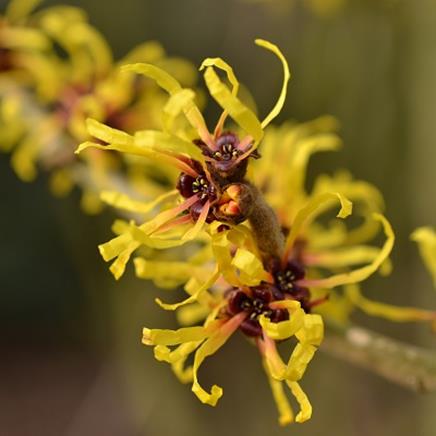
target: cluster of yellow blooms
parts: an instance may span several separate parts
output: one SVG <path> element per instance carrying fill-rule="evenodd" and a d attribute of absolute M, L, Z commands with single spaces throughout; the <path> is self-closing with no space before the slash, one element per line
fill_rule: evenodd
<path fill-rule="evenodd" d="M 0 23 L 1 103 L 1 146 L 13 150 L 13 166 L 23 179 L 33 178 L 37 160 L 54 164 L 57 190 L 69 180 L 77 182 L 76 174 L 99 180 L 94 186 L 101 192 L 99 199 L 136 219 L 115 221 L 113 228 L 116 237 L 98 247 L 105 261 L 112 261 L 110 269 L 117 279 L 121 277 L 132 254 L 138 253 L 134 260 L 136 275 L 166 289 L 183 287 L 188 297 L 175 305 L 155 300 L 163 309 L 176 311 L 181 328 L 177 330 L 143 328 L 143 344 L 153 346 L 156 360 L 168 362 L 179 380 L 192 384 L 192 390 L 201 402 L 215 406 L 224 391 L 214 384 L 209 392 L 199 384 L 198 371 L 205 358 L 215 353 L 239 329 L 258 349 L 278 408 L 280 425 L 309 420 L 313 408 L 299 383 L 323 338 L 325 321 L 347 324 L 353 308 L 395 321 L 426 321 L 436 325 L 436 312 L 412 308 L 401 308 L 368 300 L 361 292 L 359 284 L 377 271 L 387 275 L 391 268 L 389 257 L 394 244 L 394 233 L 383 213 L 383 197 L 373 185 L 352 178 L 347 172 L 318 176 L 310 193 L 305 184 L 307 163 L 314 152 L 338 150 L 337 122 L 328 116 L 303 124 L 270 125 L 284 105 L 290 73 L 286 59 L 276 45 L 258 38 L 255 44 L 275 54 L 282 64 L 284 77 L 281 93 L 271 111 L 260 121 L 254 110 L 241 100 L 238 81 L 232 68 L 221 58 L 206 58 L 200 67 L 209 93 L 223 110 L 212 132 L 208 128 L 192 88 L 195 79 L 187 62 L 166 58 L 156 43 L 143 44 L 120 62 L 123 66 L 114 65 L 104 40 L 88 23 L 80 10 L 68 7 L 47 9 L 29 17 L 31 1 L 15 0 Z M 427 227 L 413 232 L 424 260 L 436 283 L 436 234 Z M 301 408 L 295 418 L 284 387 L 288 387 Z M 276 345 L 286 340 L 292 350 L 285 362 Z M 34 89 L 35 106 L 44 109 L 28 114 L 29 89 Z M 382 230 L 386 239 L 381 247 L 367 244 Z M 70 153 L 71 143 L 84 141 L 75 152 L 85 159 L 80 161 Z M 343 221 L 353 212 L 357 218 L 351 227 Z M 113 179 L 125 166 L 130 176 Z M 67 55 L 60 57 L 53 48 L 60 45 Z M 328 216 L 338 204 L 337 220 Z M 75 31 L 65 32 L 65 26 L 71 26 Z"/>
<path fill-rule="evenodd" d="M 123 183 L 119 176 L 125 166 L 118 157 L 96 151 L 82 159 L 74 155 L 74 150 L 78 143 L 88 138 L 84 121 L 90 117 L 130 132 L 145 128 L 161 127 L 160 112 L 165 96 L 156 85 L 146 80 L 140 80 L 132 74 L 120 73 L 120 65 L 133 62 L 152 62 L 172 72 L 187 86 L 193 86 L 196 79 L 195 69 L 188 61 L 168 57 L 158 42 L 146 42 L 136 47 L 118 62 L 114 62 L 110 47 L 104 38 L 88 21 L 85 13 L 80 9 L 70 6 L 51 7 L 30 14 L 39 2 L 34 0 L 15 0 L 10 3 L 4 16 L 0 16 L 0 150 L 12 152 L 11 163 L 18 176 L 25 181 L 31 181 L 36 177 L 38 166 L 50 172 L 50 184 L 53 192 L 58 196 L 66 195 L 76 184 L 83 189 L 82 206 L 88 213 L 98 213 L 102 207 L 99 194 L 102 189 L 116 189 Z M 134 186 L 148 196 L 159 191 L 160 186 L 152 183 L 152 177 L 144 178 L 140 174 L 153 172 L 152 168 L 137 168 L 137 162 L 133 161 L 128 170 Z"/>

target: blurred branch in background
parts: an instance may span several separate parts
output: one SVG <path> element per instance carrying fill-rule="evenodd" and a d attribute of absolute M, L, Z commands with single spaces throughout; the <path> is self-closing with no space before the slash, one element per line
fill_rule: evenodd
<path fill-rule="evenodd" d="M 404 343 L 364 328 L 356 326 L 344 326 L 329 324 L 329 329 L 321 348 L 325 352 L 379 375 L 390 381 L 417 392 L 428 392 L 436 390 L 436 352 Z"/>

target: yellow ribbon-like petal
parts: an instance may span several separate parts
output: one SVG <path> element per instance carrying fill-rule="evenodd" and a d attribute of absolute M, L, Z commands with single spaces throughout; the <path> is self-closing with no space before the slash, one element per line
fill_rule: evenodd
<path fill-rule="evenodd" d="M 257 45 L 267 49 L 275 54 L 280 60 L 282 64 L 283 68 L 284 76 L 282 88 L 281 92 L 277 101 L 274 107 L 261 124 L 262 129 L 264 129 L 280 112 L 285 102 L 286 98 L 288 82 L 290 78 L 290 73 L 287 61 L 278 47 L 274 44 L 262 39 L 256 39 L 255 42 Z"/>
<path fill-rule="evenodd" d="M 312 407 L 308 398 L 298 383 L 294 382 L 286 381 L 287 384 L 300 406 L 300 411 L 297 415 L 295 420 L 299 423 L 302 423 L 310 419 L 312 415 Z"/>
<path fill-rule="evenodd" d="M 229 90 L 227 86 L 223 84 L 218 76 L 212 67 L 207 67 L 204 74 L 205 81 L 209 91 L 212 96 L 217 102 L 234 120 L 238 125 L 254 139 L 255 143 L 258 143 L 261 139 L 263 135 L 262 126 L 254 113 L 247 107 Z"/>
<path fill-rule="evenodd" d="M 413 241 L 417 242 L 420 254 L 423 261 L 428 270 L 432 277 L 434 285 L 436 289 L 436 233 L 433 228 L 427 227 L 419 227 L 412 233 L 411 238 Z"/>
<path fill-rule="evenodd" d="M 395 238 L 391 225 L 383 215 L 376 213 L 373 214 L 374 219 L 382 223 L 387 240 L 375 258 L 370 264 L 352 271 L 332 276 L 324 279 L 303 280 L 300 282 L 306 286 L 332 288 L 341 285 L 356 283 L 364 280 L 378 270 L 388 257 L 393 247 Z"/>
<path fill-rule="evenodd" d="M 182 343 L 203 340 L 211 336 L 211 329 L 207 329 L 202 326 L 197 326 L 193 327 L 187 327 L 176 330 L 160 329 L 153 329 L 143 328 L 143 334 L 142 343 L 146 345 L 177 345 Z"/>
<path fill-rule="evenodd" d="M 202 63 L 199 69 L 201 71 L 207 67 L 216 67 L 226 72 L 227 78 L 232 86 L 232 95 L 236 97 L 238 93 L 239 87 L 239 83 L 237 79 L 231 66 L 224 61 L 223 59 L 219 58 L 206 58 Z M 224 110 L 220 117 L 215 129 L 215 137 L 219 135 L 223 128 L 226 119 L 228 115 L 228 111 Z"/>
<path fill-rule="evenodd" d="M 294 415 L 291 407 L 284 391 L 282 382 L 275 379 L 270 374 L 268 366 L 264 358 L 263 361 L 263 365 L 268 378 L 271 389 L 279 414 L 279 424 L 282 426 L 288 425 L 294 421 Z"/>
<path fill-rule="evenodd" d="M 297 339 L 303 344 L 319 346 L 322 341 L 324 333 L 324 326 L 321 315 L 315 314 L 306 314 L 304 320 L 304 324 L 303 328 L 299 330 L 296 334 Z"/>
<path fill-rule="evenodd" d="M 323 193 L 311 198 L 305 206 L 297 213 L 286 241 L 285 252 L 288 253 L 292 247 L 297 237 L 302 229 L 303 225 L 308 225 L 316 217 L 318 213 L 322 212 L 325 205 L 333 200 L 339 200 L 341 207 L 337 215 L 340 218 L 345 218 L 351 214 L 352 210 L 352 203 L 340 193 Z"/>
<path fill-rule="evenodd" d="M 150 64 L 140 63 L 122 66 L 122 71 L 130 71 L 144 75 L 154 80 L 162 88 L 172 95 L 182 90 L 182 88 L 179 82 L 169 74 L 160 68 Z M 213 144 L 211 137 L 203 117 L 200 111 L 193 101 L 192 99 L 187 99 L 183 110 L 187 119 L 194 128 L 196 128 L 201 138 L 206 144 L 211 145 Z"/>
<path fill-rule="evenodd" d="M 185 154 L 200 162 L 204 162 L 204 157 L 201 151 L 194 143 L 186 141 L 174 135 L 164 132 L 149 130 L 142 131 L 135 132 L 134 139 L 135 145 L 151 150 L 167 152 L 179 154 Z"/>
<path fill-rule="evenodd" d="M 278 340 L 283 340 L 294 336 L 297 331 L 303 326 L 305 313 L 301 308 L 298 308 L 290 314 L 290 319 L 285 321 L 278 322 L 276 323 L 271 321 L 270 319 L 263 315 L 259 317 L 259 321 L 262 328 L 265 332 L 271 339 Z"/>
<path fill-rule="evenodd" d="M 237 268 L 239 272 L 239 277 L 242 283 L 248 286 L 255 286 L 259 284 L 262 280 L 268 280 L 268 275 L 263 267 L 262 261 L 250 251 L 240 248 L 238 248 L 231 262 L 231 265 Z"/>
<path fill-rule="evenodd" d="M 167 200 L 179 194 L 177 190 L 173 190 L 163 194 L 152 201 L 148 202 L 133 200 L 125 194 L 114 191 L 103 191 L 100 195 L 101 200 L 105 203 L 113 207 L 127 211 L 137 213 L 146 214 L 155 209 L 158 205 Z"/>
<path fill-rule="evenodd" d="M 100 140 L 109 144 L 128 145 L 133 144 L 134 138 L 130 135 L 120 130 L 110 127 L 91 118 L 88 118 L 86 121 L 87 129 L 90 135 Z"/>
<path fill-rule="evenodd" d="M 197 288 L 189 297 L 181 302 L 173 304 L 167 304 L 162 302 L 159 298 L 155 299 L 156 303 L 161 307 L 166 310 L 171 310 L 173 311 L 181 307 L 195 302 L 199 300 L 202 294 L 206 293 L 209 288 L 216 282 L 220 274 L 218 270 L 213 274 L 212 274 L 208 280 Z"/>
<path fill-rule="evenodd" d="M 209 393 L 202 388 L 198 381 L 198 371 L 205 358 L 215 353 L 220 348 L 221 348 L 233 333 L 239 326 L 246 314 L 242 313 L 233 317 L 212 334 L 198 349 L 195 354 L 193 368 L 193 380 L 192 390 L 202 403 L 208 404 L 214 407 L 221 396 L 222 396 L 223 392 L 222 388 L 216 385 L 212 385 L 211 393 Z"/>
<path fill-rule="evenodd" d="M 376 302 L 366 298 L 361 293 L 357 285 L 349 285 L 346 289 L 346 294 L 351 301 L 364 312 L 372 316 L 376 316 L 396 322 L 428 321 L 436 324 L 436 312 L 434 311 L 425 310 L 412 307 L 399 307 L 379 302 Z"/>

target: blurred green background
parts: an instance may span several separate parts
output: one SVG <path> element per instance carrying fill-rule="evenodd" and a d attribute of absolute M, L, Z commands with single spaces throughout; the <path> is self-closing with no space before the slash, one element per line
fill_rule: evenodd
<path fill-rule="evenodd" d="M 50 196 L 44 175 L 31 185 L 19 182 L 9 166 L 8 156 L 0 156 L 1 213 L 0 218 L 0 288 L 2 353 L 0 377 L 0 435 L 11 436 L 90 435 L 94 436 L 229 435 L 407 435 L 430 436 L 436 434 L 436 395 L 419 396 L 320 352 L 302 381 L 315 409 L 310 422 L 282 429 L 278 427 L 275 407 L 255 349 L 239 333 L 205 365 L 201 375 L 206 385 L 213 381 L 224 387 L 225 394 L 216 409 L 200 404 L 188 387 L 179 384 L 166 365 L 154 361 L 151 350 L 140 345 L 142 325 L 161 327 L 175 325 L 173 315 L 156 311 L 149 285 L 134 278 L 131 270 L 116 284 L 98 254 L 95 246 L 110 237 L 111 212 L 98 217 L 83 216 L 75 196 L 59 201 Z M 122 1 L 86 0 L 63 2 L 85 8 L 94 24 L 107 37 L 118 58 L 139 42 L 152 39 L 160 41 L 170 55 L 184 56 L 198 65 L 206 56 L 222 56 L 233 66 L 241 81 L 251 90 L 262 114 L 271 107 L 281 87 L 281 73 L 278 63 L 252 43 L 256 36 L 278 43 L 289 61 L 293 75 L 286 105 L 278 122 L 291 118 L 302 122 L 328 112 L 340 119 L 345 147 L 339 153 L 314 156 L 310 174 L 347 167 L 359 178 L 375 183 L 385 195 L 388 215 L 397 233 L 397 243 L 393 256 L 395 268 L 391 278 L 373 277 L 365 286 L 366 293 L 383 301 L 436 308 L 436 295 L 408 235 L 417 225 L 436 225 L 436 131 L 436 2 L 432 0 L 345 0 L 339 9 L 320 15 L 304 0 L 181 0 L 177 1 L 127 0 Z M 356 322 L 406 341 L 434 348 L 436 341 L 424 326 L 394 325 L 357 315 Z M 46 0 L 45 5 L 60 3 Z"/>

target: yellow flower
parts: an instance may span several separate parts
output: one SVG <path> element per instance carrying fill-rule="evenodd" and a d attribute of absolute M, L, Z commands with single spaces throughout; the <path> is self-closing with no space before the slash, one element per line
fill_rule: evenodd
<path fill-rule="evenodd" d="M 146 80 L 140 80 L 132 73 L 120 73 L 120 64 L 140 61 L 153 62 L 177 73 L 177 77 L 188 85 L 193 85 L 196 79 L 195 71 L 188 62 L 181 59 L 167 57 L 159 44 L 155 42 L 144 43 L 135 48 L 116 64 L 113 60 L 111 50 L 103 37 L 87 20 L 86 14 L 76 7 L 60 6 L 44 9 L 27 20 L 26 16 L 37 2 L 16 0 L 9 5 L 4 24 L 0 24 L 0 57 L 7 48 L 8 59 L 13 59 L 13 67 L 20 72 L 19 77 L 7 70 L 0 87 L 0 92 L 9 100 L 2 103 L 0 122 L 10 131 L 1 143 L 3 150 L 12 151 L 12 166 L 22 180 L 31 181 L 36 177 L 38 165 L 51 172 L 50 186 L 55 195 L 66 195 L 76 184 L 83 188 L 82 205 L 87 212 L 96 213 L 102 208 L 99 193 L 103 189 L 114 189 L 125 183 L 120 177 L 122 166 L 120 159 L 96 150 L 80 159 L 72 153 L 77 142 L 88 139 L 85 121 L 87 117 L 93 117 L 110 125 L 132 132 L 140 128 L 160 127 L 160 109 L 163 103 L 163 94 L 158 87 Z M 135 188 L 147 189 L 142 198 L 149 198 L 150 188 L 161 195 L 162 191 L 151 179 L 140 180 L 135 172 Z M 67 57 L 60 56 L 54 49 L 55 44 L 63 49 Z M 33 45 L 25 45 L 26 40 L 34 41 Z M 12 122 L 12 105 L 14 118 Z"/>
<path fill-rule="evenodd" d="M 337 150 L 342 143 L 334 132 L 338 127 L 336 120 L 330 117 L 322 117 L 311 122 L 297 125 L 287 124 L 280 127 L 271 127 L 267 132 L 262 145 L 262 158 L 252 163 L 250 170 L 251 181 L 260 188 L 266 199 L 276 212 L 281 226 L 287 233 L 281 260 L 281 274 L 285 283 L 286 273 L 298 278 L 291 284 L 293 296 L 300 294 L 298 298 L 303 306 L 314 307 L 326 300 L 330 300 L 318 308 L 319 312 L 341 322 L 346 322 L 353 305 L 371 315 L 382 317 L 395 321 L 424 321 L 435 322 L 436 312 L 412 308 L 401 308 L 368 300 L 361 293 L 357 284 L 363 281 L 379 269 L 382 274 L 388 274 L 391 269 L 389 256 L 394 244 L 394 233 L 389 223 L 381 213 L 384 207 L 383 198 L 376 188 L 366 182 L 354 180 L 349 174 L 343 171 L 332 176 L 321 175 L 316 178 L 311 193 L 306 190 L 306 169 L 311 154 L 320 151 Z M 350 230 L 339 221 L 317 223 L 316 219 L 332 209 L 336 202 L 340 207 L 337 217 L 345 219 L 353 210 L 351 200 L 355 203 L 354 211 L 362 223 Z M 419 229 L 414 234 L 414 239 L 421 242 L 421 251 L 430 270 L 434 267 L 434 257 L 430 254 L 433 250 L 434 235 L 427 229 Z M 378 248 L 367 244 L 378 234 L 380 223 L 387 238 L 382 248 Z M 325 277 L 325 270 L 332 270 L 335 274 Z M 287 263 L 291 268 L 290 272 L 285 271 Z M 333 287 L 336 293 L 330 292 Z M 357 265 L 363 265 L 353 270 Z"/>
<path fill-rule="evenodd" d="M 110 198 L 106 195 L 105 200 L 116 207 L 138 213 L 149 212 L 165 201 L 173 207 L 164 206 L 162 211 L 149 221 L 137 226 L 133 223 L 126 225 L 118 237 L 99 247 L 105 261 L 115 259 L 110 269 L 118 279 L 122 275 L 130 255 L 142 245 L 158 249 L 178 246 L 197 238 L 205 224 L 217 220 L 226 223 L 235 223 L 243 221 L 249 212 L 245 207 L 250 201 L 248 190 L 242 185 L 250 156 L 257 157 L 256 150 L 266 127 L 279 113 L 285 101 L 289 72 L 288 66 L 282 54 L 276 46 L 259 38 L 255 43 L 277 55 L 283 65 L 284 79 L 281 93 L 271 112 L 260 122 L 252 111 L 239 100 L 238 95 L 239 84 L 231 67 L 220 58 L 206 58 L 199 69 L 204 71 L 204 78 L 211 95 L 223 109 L 213 133 L 209 132 L 200 110 L 194 101 L 195 94 L 191 89 L 185 88 L 172 76 L 162 69 L 151 64 L 134 64 L 123 67 L 124 72 L 137 72 L 150 78 L 171 95 L 163 109 L 163 130 L 138 130 L 133 136 L 90 119 L 87 123 L 88 132 L 100 142 L 85 142 L 78 147 L 77 154 L 88 148 L 103 150 L 115 150 L 127 154 L 140 156 L 162 163 L 169 164 L 181 171 L 177 184 L 177 191 L 172 191 L 150 203 L 141 205 L 124 196 L 120 197 L 113 193 Z M 223 131 L 225 121 L 229 115 L 246 134 L 243 138 L 231 131 Z M 223 70 L 232 88 L 228 88 L 215 72 L 215 68 Z M 183 112 L 193 131 L 179 124 L 179 115 Z"/>
<path fill-rule="evenodd" d="M 376 271 L 390 272 L 389 255 L 394 245 L 394 235 L 390 224 L 380 212 L 383 207 L 383 199 L 375 188 L 364 182 L 352 180 L 347 173 L 338 173 L 335 177 L 322 176 L 314 184 L 313 192 L 307 194 L 304 182 L 306 167 L 311 152 L 338 147 L 339 142 L 335 134 L 325 132 L 335 127 L 335 121 L 327 117 L 302 125 L 287 126 L 267 132 L 262 150 L 263 158 L 252 163 L 250 171 L 252 181 L 262 188 L 266 198 L 274 204 L 286 235 L 280 257 L 265 257 L 253 224 L 243 223 L 224 228 L 217 222 L 210 224 L 203 249 L 184 262 L 159 261 L 136 258 L 134 262 L 137 276 L 144 279 L 152 279 L 158 286 L 173 287 L 183 285 L 189 297 L 180 303 L 170 304 L 155 300 L 164 310 L 177 310 L 179 322 L 183 325 L 196 324 L 205 318 L 203 325 L 174 330 L 144 329 L 143 344 L 154 346 L 156 360 L 168 362 L 179 379 L 185 383 L 192 382 L 192 390 L 203 403 L 215 405 L 224 391 L 215 385 L 209 393 L 199 384 L 197 372 L 204 359 L 217 351 L 238 328 L 253 341 L 259 350 L 279 413 L 279 422 L 284 425 L 294 421 L 294 415 L 284 391 L 284 383 L 288 386 L 302 409 L 295 419 L 299 423 L 311 418 L 312 409 L 309 400 L 299 384 L 323 337 L 323 318 L 348 323 L 348 315 L 353 305 L 370 315 L 383 317 L 393 321 L 424 321 L 436 323 L 436 312 L 409 307 L 398 307 L 372 301 L 363 296 L 358 285 Z M 344 226 L 314 224 L 315 219 L 338 202 L 340 207 L 337 217 L 343 220 L 352 213 L 352 203 L 343 193 L 355 200 L 358 214 L 363 216 L 363 223 L 350 231 Z M 434 234 L 427 229 L 416 232 L 415 238 L 426 241 L 424 250 L 427 263 L 432 265 Z M 298 342 L 286 363 L 279 354 L 275 343 L 295 337 Z M 362 244 L 374 237 L 380 224 L 387 238 L 381 248 Z M 186 367 L 185 363 L 190 353 L 194 353 L 194 365 Z M 285 187 L 293 188 L 291 196 Z"/>
<path fill-rule="evenodd" d="M 271 280 L 271 276 L 263 268 L 260 258 L 244 248 L 236 248 L 231 239 L 250 246 L 250 233 L 239 226 L 223 231 L 215 224 L 212 236 L 212 253 L 206 250 L 185 262 L 169 262 L 149 261 L 142 258 L 135 258 L 135 266 L 138 277 L 152 279 L 159 285 L 174 286 L 186 282 L 185 289 L 189 296 L 186 300 L 175 304 L 166 304 L 157 299 L 157 303 L 166 310 L 177 310 L 181 324 L 189 324 L 206 318 L 204 325 L 170 330 L 143 328 L 143 344 L 154 346 L 155 359 L 170 363 L 174 372 L 182 383 L 192 383 L 192 390 L 202 403 L 215 406 L 223 393 L 222 387 L 214 385 L 209 393 L 199 384 L 198 370 L 204 359 L 218 351 L 238 328 L 258 347 L 280 416 L 279 421 L 282 426 L 294 421 L 294 415 L 283 389 L 283 383 L 288 386 L 302 409 L 295 418 L 298 423 L 311 418 L 312 409 L 309 400 L 301 388 L 300 381 L 323 336 L 323 323 L 320 315 L 307 313 L 296 300 L 285 298 Z M 276 348 L 276 341 L 283 341 L 294 337 L 297 342 L 287 362 L 283 362 Z M 193 366 L 186 366 L 186 359 L 194 352 Z M 219 258 L 215 270 L 211 261 L 213 257 Z"/>

